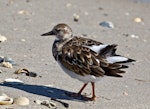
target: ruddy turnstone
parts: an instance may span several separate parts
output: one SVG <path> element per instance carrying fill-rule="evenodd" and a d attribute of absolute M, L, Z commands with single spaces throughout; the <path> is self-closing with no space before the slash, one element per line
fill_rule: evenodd
<path fill-rule="evenodd" d="M 125 68 L 128 68 L 128 66 L 122 64 L 134 61 L 136 61 L 120 55 L 115 54 L 116 48 L 116 44 L 109 45 L 90 39 L 82 37 L 73 36 L 72 29 L 66 24 L 58 24 L 51 31 L 44 34 L 42 34 L 42 36 L 53 35 L 57 36 L 53 44 L 52 51 L 53 55 L 55 59 L 61 67 L 68 75 L 81 81 L 85 84 L 83 86 L 79 91 L 79 92 L 75 94 L 70 94 L 73 96 L 80 96 L 83 90 L 87 85 L 90 82 L 92 86 L 92 97 L 86 99 L 90 100 L 95 100 L 96 97 L 95 92 L 95 82 L 99 81 L 100 79 L 106 75 L 108 76 L 121 77 L 123 76 L 119 75 L 126 72 L 121 69 Z"/>

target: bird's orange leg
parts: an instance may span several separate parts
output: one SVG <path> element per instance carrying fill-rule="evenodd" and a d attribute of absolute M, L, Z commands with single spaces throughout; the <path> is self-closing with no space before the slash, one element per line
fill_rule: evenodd
<path fill-rule="evenodd" d="M 95 89 L 95 83 L 93 82 L 91 82 L 92 86 L 92 96 L 91 100 L 94 101 L 96 100 Z"/>
<path fill-rule="evenodd" d="M 85 100 L 91 101 L 95 101 L 96 100 L 95 89 L 95 83 L 93 82 L 91 82 L 92 88 L 92 97 L 91 98 L 87 97 L 85 97 Z"/>
<path fill-rule="evenodd" d="M 80 96 L 82 92 L 87 85 L 87 83 L 85 83 L 82 87 L 78 93 Z"/>
<path fill-rule="evenodd" d="M 78 93 L 73 93 L 69 96 L 76 97 L 80 96 L 82 92 L 87 85 L 89 83 L 85 83 L 79 91 Z"/>

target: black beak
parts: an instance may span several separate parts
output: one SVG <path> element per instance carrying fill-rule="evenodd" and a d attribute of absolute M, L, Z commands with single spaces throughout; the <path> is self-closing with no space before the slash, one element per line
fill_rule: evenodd
<path fill-rule="evenodd" d="M 43 36 L 54 35 L 56 34 L 52 31 L 45 33 L 40 36 Z"/>

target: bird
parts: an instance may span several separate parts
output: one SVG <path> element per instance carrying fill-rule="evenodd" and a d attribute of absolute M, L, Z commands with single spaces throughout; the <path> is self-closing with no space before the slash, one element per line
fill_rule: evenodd
<path fill-rule="evenodd" d="M 101 42 L 87 38 L 79 36 L 74 36 L 71 27 L 64 23 L 61 23 L 54 26 L 52 30 L 41 35 L 42 36 L 55 36 L 55 39 L 53 43 L 52 49 L 52 53 L 54 58 L 65 73 L 66 73 L 71 77 L 77 79 L 82 82 L 84 83 L 78 93 L 73 93 L 69 95 L 75 97 L 81 96 L 81 94 L 84 89 L 88 84 L 89 83 L 91 83 L 92 90 L 92 94 L 91 97 L 84 97 L 89 101 L 95 101 L 97 97 L 96 98 L 95 89 L 95 83 L 105 76 L 122 77 L 122 73 L 125 73 L 124 68 L 128 68 L 128 65 L 124 64 L 127 63 L 134 62 L 135 60 L 116 54 L 117 46 L 117 44 L 105 44 Z"/>

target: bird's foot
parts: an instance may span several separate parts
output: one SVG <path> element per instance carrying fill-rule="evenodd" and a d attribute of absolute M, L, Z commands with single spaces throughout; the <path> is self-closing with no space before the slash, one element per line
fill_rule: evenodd
<path fill-rule="evenodd" d="M 78 97 L 82 95 L 79 93 L 66 93 L 66 95 L 68 95 L 70 97 Z"/>
<path fill-rule="evenodd" d="M 86 101 L 96 101 L 96 96 L 90 97 L 83 96 L 85 97 L 82 98 Z"/>

